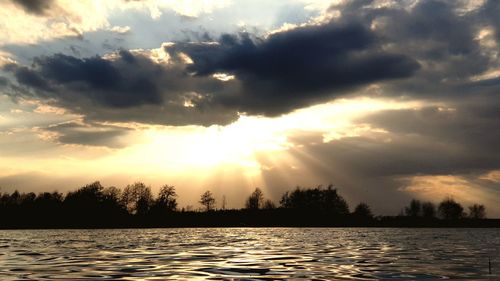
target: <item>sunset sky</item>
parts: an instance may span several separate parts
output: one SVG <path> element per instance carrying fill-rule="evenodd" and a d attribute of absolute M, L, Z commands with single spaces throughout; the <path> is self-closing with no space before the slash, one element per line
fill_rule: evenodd
<path fill-rule="evenodd" d="M 485 204 L 489 218 L 500 216 L 500 1 L 339 0 L 222 0 L 5 0 L 0 2 L 0 191 L 67 191 L 99 179 L 104 186 L 122 187 L 136 181 L 144 182 L 156 191 L 163 184 L 175 185 L 179 196 L 179 207 L 197 204 L 201 192 L 210 189 L 220 204 L 225 195 L 228 207 L 241 208 L 248 193 L 260 186 L 266 197 L 278 202 L 282 193 L 298 185 L 310 187 L 333 184 L 352 206 L 360 202 L 367 202 L 376 214 L 396 214 L 413 198 L 438 202 L 449 195 L 466 206 L 476 203 Z"/>

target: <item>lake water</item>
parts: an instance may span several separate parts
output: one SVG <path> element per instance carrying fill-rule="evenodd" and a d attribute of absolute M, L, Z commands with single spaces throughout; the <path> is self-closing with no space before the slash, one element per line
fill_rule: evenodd
<path fill-rule="evenodd" d="M 0 230 L 0 280 L 162 280 L 166 279 L 187 280 L 223 279 L 228 280 L 246 279 L 269 280 L 289 279 L 344 280 L 435 280 L 439 279 L 488 280 L 500 280 L 500 229 L 427 229 L 355 228 L 212 228 L 206 229 L 194 228 L 190 229 L 129 229 L 107 230 Z M 488 256 L 491 260 L 492 274 L 488 273 Z"/>

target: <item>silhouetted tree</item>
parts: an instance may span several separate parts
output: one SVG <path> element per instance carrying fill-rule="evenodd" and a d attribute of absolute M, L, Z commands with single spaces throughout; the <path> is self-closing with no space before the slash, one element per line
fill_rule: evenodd
<path fill-rule="evenodd" d="M 96 182 L 89 184 L 78 189 L 72 192 L 68 192 L 65 198 L 65 204 L 71 204 L 80 205 L 77 207 L 84 207 L 82 206 L 90 207 L 94 207 L 103 201 L 104 196 L 102 192 L 104 188 L 102 186 L 97 180 Z"/>
<path fill-rule="evenodd" d="M 26 205 L 31 206 L 34 204 L 36 198 L 36 194 L 32 192 L 28 192 L 30 193 L 25 193 L 21 194 L 21 200 L 23 205 L 26 206 Z"/>
<path fill-rule="evenodd" d="M 16 228 L 103 227 L 194 226 L 234 226 L 238 225 L 259 226 L 277 225 L 282 226 L 321 226 L 344 225 L 385 226 L 436 226 L 439 221 L 435 219 L 436 207 L 433 203 L 414 200 L 401 212 L 408 217 L 379 217 L 375 220 L 369 206 L 365 203 L 358 204 L 350 216 L 345 216 L 349 211 L 348 205 L 331 185 L 326 188 L 318 187 L 311 189 L 298 188 L 283 195 L 280 202 L 282 209 L 274 210 L 276 206 L 271 200 L 265 200 L 260 189 L 256 188 L 247 200 L 246 207 L 250 209 L 266 209 L 267 211 L 250 212 L 243 210 L 232 210 L 209 213 L 208 215 L 191 212 L 191 206 L 178 213 L 174 213 L 177 208 L 177 195 L 173 186 L 161 186 L 157 199 L 153 200 L 151 188 L 140 182 L 127 186 L 123 192 L 115 187 L 105 188 L 97 181 L 67 193 L 65 197 L 59 192 L 44 192 L 37 195 L 33 193 L 22 193 L 16 190 L 11 193 L 0 193 L 0 228 Z M 450 220 L 464 218 L 463 206 L 448 197 L 439 204 L 437 213 L 443 218 Z M 443 226 L 498 226 L 500 220 L 482 220 L 474 221 L 465 219 L 454 221 L 443 222 Z M 478 203 L 468 207 L 468 217 L 475 219 L 485 218 L 486 208 Z M 200 197 L 200 202 L 208 212 L 215 209 L 215 199 L 211 192 L 207 191 Z M 413 219 L 422 216 L 430 220 Z"/>
<path fill-rule="evenodd" d="M 422 204 L 422 216 L 425 218 L 434 218 L 436 215 L 436 209 L 435 205 L 431 202 L 426 202 Z"/>
<path fill-rule="evenodd" d="M 92 220 L 99 220 L 103 214 L 101 209 L 103 206 L 104 197 L 102 192 L 104 188 L 102 186 L 97 180 L 96 182 L 86 185 L 72 192 L 68 192 L 64 200 L 65 209 L 71 217 L 71 223 L 76 224 L 83 221 L 86 223 Z"/>
<path fill-rule="evenodd" d="M 38 196 L 31 192 L 29 193 L 21 193 L 16 190 L 10 194 L 6 193 L 0 194 L 0 226 L 8 225 L 12 226 L 29 225 L 34 225 L 35 223 L 38 225 L 46 224 L 51 226 L 58 222 L 58 215 L 61 214 L 62 202 L 62 194 L 56 192 L 52 193 L 43 193 Z"/>
<path fill-rule="evenodd" d="M 412 199 L 409 206 L 405 208 L 405 215 L 408 216 L 413 217 L 417 217 L 421 215 L 422 211 L 421 203 L 419 200 L 413 199 Z"/>
<path fill-rule="evenodd" d="M 160 188 L 158 199 L 157 198 L 156 203 L 157 207 L 163 210 L 168 211 L 175 211 L 177 207 L 177 203 L 176 199 L 177 195 L 175 191 L 175 187 L 173 186 L 165 185 Z"/>
<path fill-rule="evenodd" d="M 286 192 L 282 197 L 280 203 L 283 208 L 296 209 L 307 211 L 323 211 L 338 215 L 347 215 L 349 211 L 348 205 L 344 198 L 337 193 L 337 189 L 334 189 L 332 185 L 330 185 L 325 189 L 320 186 L 313 189 L 302 189 L 298 187 L 292 192 Z"/>
<path fill-rule="evenodd" d="M 475 204 L 468 207 L 469 209 L 469 217 L 473 219 L 484 219 L 486 216 L 486 210 L 484 205 L 479 204 Z"/>
<path fill-rule="evenodd" d="M 206 191 L 201 195 L 199 203 L 202 204 L 207 212 L 213 210 L 215 205 L 215 199 L 210 191 Z"/>
<path fill-rule="evenodd" d="M 116 205 L 120 205 L 121 191 L 119 188 L 112 186 L 110 187 L 104 188 L 102 192 L 104 197 L 106 201 L 112 202 L 116 202 Z"/>
<path fill-rule="evenodd" d="M 10 195 L 10 201 L 11 205 L 19 205 L 20 201 L 20 197 L 21 197 L 20 193 L 16 190 Z"/>
<path fill-rule="evenodd" d="M 370 208 L 367 204 L 362 202 L 357 205 L 353 213 L 354 216 L 358 218 L 372 218 L 373 216 L 372 212 Z"/>
<path fill-rule="evenodd" d="M 275 203 L 269 199 L 266 199 L 264 203 L 262 208 L 268 210 L 275 209 L 276 207 Z"/>
<path fill-rule="evenodd" d="M 253 209 L 255 210 L 261 208 L 263 204 L 264 198 L 263 194 L 260 188 L 256 188 L 248 198 L 245 204 L 245 208 L 248 209 Z"/>
<path fill-rule="evenodd" d="M 55 191 L 53 192 L 47 192 L 39 193 L 35 199 L 34 206 L 35 211 L 34 214 L 34 219 L 38 225 L 38 223 L 46 223 L 46 225 L 54 225 L 58 223 L 57 218 L 61 216 L 62 212 L 63 202 L 63 194 Z"/>
<path fill-rule="evenodd" d="M 145 215 L 149 210 L 151 206 L 153 201 L 153 197 L 151 192 L 151 188 L 147 186 L 141 182 L 137 182 L 126 186 L 122 193 L 121 198 L 122 203 L 130 214 Z"/>
<path fill-rule="evenodd" d="M 45 206 L 49 207 L 53 207 L 60 206 L 63 201 L 63 194 L 56 191 L 52 192 L 53 193 L 47 192 L 39 193 L 35 200 L 36 203 Z"/>
<path fill-rule="evenodd" d="M 463 208 L 460 204 L 456 202 L 451 198 L 446 198 L 448 199 L 445 199 L 439 204 L 438 211 L 440 215 L 443 219 L 452 220 L 459 219 L 463 217 Z"/>
<path fill-rule="evenodd" d="M 68 223 L 75 226 L 86 225 L 108 225 L 112 224 L 126 213 L 124 206 L 120 202 L 120 190 L 115 187 L 104 188 L 99 181 L 97 181 L 84 186 L 72 192 L 68 192 L 64 200 L 65 211 L 67 216 Z"/>

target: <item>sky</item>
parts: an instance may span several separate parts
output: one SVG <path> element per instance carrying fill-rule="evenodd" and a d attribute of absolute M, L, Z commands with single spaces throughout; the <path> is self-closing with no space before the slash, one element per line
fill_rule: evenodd
<path fill-rule="evenodd" d="M 500 217 L 500 1 L 374 0 L 220 0 L 5 0 L 0 2 L 0 191 L 69 191 L 99 179 L 104 186 L 122 187 L 140 180 L 156 191 L 164 184 L 174 185 L 179 195 L 179 205 L 197 207 L 200 194 L 210 189 L 220 204 L 225 196 L 227 208 L 240 208 L 252 190 L 260 186 L 266 197 L 278 202 L 282 193 L 297 186 L 310 187 L 333 184 L 352 207 L 361 202 L 367 202 L 377 214 L 397 214 L 413 198 L 437 203 L 450 196 L 466 207 L 474 203 L 485 204 L 488 217 Z"/>

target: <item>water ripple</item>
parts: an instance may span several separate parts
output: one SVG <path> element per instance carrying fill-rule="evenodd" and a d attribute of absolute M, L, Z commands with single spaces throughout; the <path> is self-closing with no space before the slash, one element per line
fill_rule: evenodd
<path fill-rule="evenodd" d="M 499 262 L 500 234 L 498 229 L 417 229 L 303 228 L 221 228 L 193 229 L 135 229 L 101 230 L 0 230 L 0 280 L 235 280 L 279 280 L 283 279 L 306 280 L 411 280 L 469 279 L 499 280 Z M 492 262 L 493 275 L 488 274 L 488 257 Z"/>

